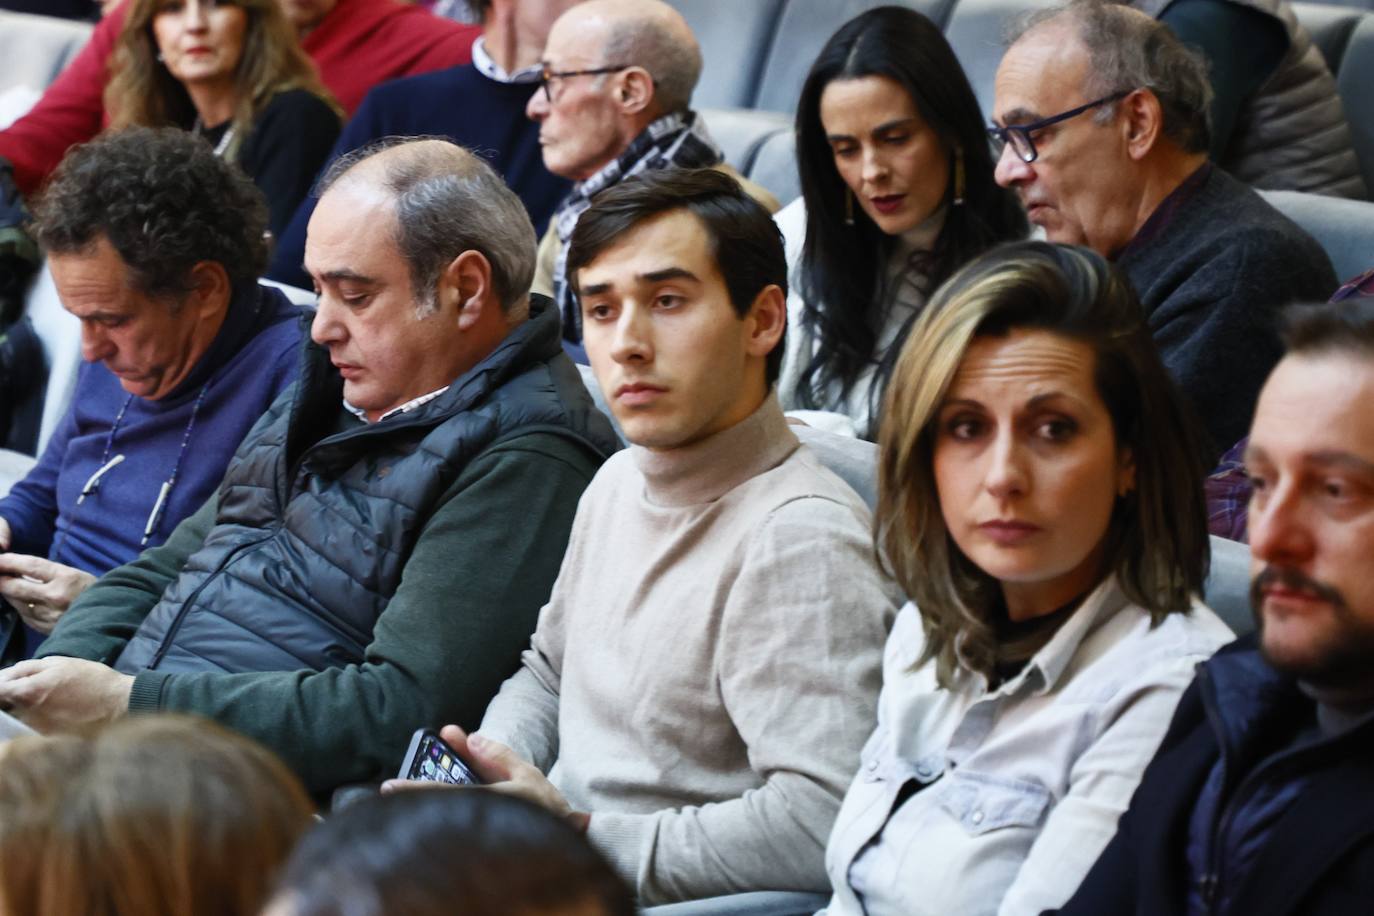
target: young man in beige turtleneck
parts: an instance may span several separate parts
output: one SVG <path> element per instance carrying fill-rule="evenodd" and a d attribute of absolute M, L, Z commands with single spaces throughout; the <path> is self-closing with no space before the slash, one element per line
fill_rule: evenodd
<path fill-rule="evenodd" d="M 876 564 L 865 504 L 793 435 L 773 392 L 784 336 L 786 268 L 780 237 L 766 211 L 719 171 L 666 170 L 648 173 L 602 192 L 570 240 L 569 275 L 578 288 L 587 351 L 597 380 L 631 447 L 609 460 L 582 498 L 560 575 L 519 672 L 506 682 L 473 737 L 451 726 L 444 733 L 484 780 L 568 816 L 609 857 L 646 905 L 756 890 L 823 891 L 825 841 L 874 719 L 883 645 L 900 597 Z"/>

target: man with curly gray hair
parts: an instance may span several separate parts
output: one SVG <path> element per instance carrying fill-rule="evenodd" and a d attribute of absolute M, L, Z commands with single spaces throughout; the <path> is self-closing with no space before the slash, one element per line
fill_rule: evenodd
<path fill-rule="evenodd" d="M 256 284 L 266 256 L 266 210 L 258 189 L 197 138 L 171 128 L 123 130 L 74 149 L 60 167 L 37 208 L 36 237 L 46 250 L 57 293 L 65 309 L 79 319 L 83 359 L 72 402 L 35 466 L 0 503 L 0 594 L 9 600 L 1 621 L 10 657 L 30 655 L 75 598 L 98 576 L 163 542 L 215 489 L 234 450 L 257 418 L 294 377 L 301 334 L 300 311 L 280 293 Z"/>
<path fill-rule="evenodd" d="M 1281 354 L 1275 326 L 1280 308 L 1296 300 L 1325 300 L 1338 285 L 1330 262 L 1318 243 L 1247 187 L 1208 161 L 1210 88 L 1202 59 L 1182 45 L 1167 26 L 1125 6 L 1094 0 L 1079 1 L 1034 14 L 1020 26 L 999 67 L 995 83 L 993 138 L 1001 145 L 995 180 L 1017 191 L 1032 223 L 1041 227 L 1049 241 L 1087 245 L 1120 264 L 1138 290 L 1164 361 L 1202 416 L 1216 455 L 1245 434 L 1262 382 Z"/>

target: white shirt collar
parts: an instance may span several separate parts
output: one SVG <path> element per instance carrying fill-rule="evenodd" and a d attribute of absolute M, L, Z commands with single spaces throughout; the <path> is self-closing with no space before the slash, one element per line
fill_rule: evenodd
<path fill-rule="evenodd" d="M 482 75 L 496 82 L 513 84 L 536 83 L 542 74 L 542 64 L 535 64 L 518 70 L 513 73 L 509 73 L 494 61 L 485 47 L 485 36 L 481 36 L 476 39 L 471 48 L 472 60 L 473 64 Z"/>
<path fill-rule="evenodd" d="M 433 400 L 443 394 L 450 386 L 446 385 L 432 392 L 422 395 L 384 413 L 376 422 L 380 422 L 398 414 L 409 412 Z M 366 411 L 353 405 L 344 398 L 343 405 L 346 410 L 367 424 Z"/>

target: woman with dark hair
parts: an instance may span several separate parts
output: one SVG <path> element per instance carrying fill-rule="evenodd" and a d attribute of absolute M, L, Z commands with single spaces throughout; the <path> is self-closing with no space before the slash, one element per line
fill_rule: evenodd
<path fill-rule="evenodd" d="M 1036 914 L 1066 902 L 1109 839 L 1196 666 L 1232 635 L 1199 600 L 1209 558 L 1198 433 L 1153 344 L 1138 299 L 1119 271 L 1087 249 L 1023 241 L 999 247 L 963 268 L 935 296 L 913 329 L 892 372 L 880 442 L 876 541 L 911 600 L 900 612 L 886 648 L 878 720 L 827 846 L 827 865 L 835 892 L 830 914 Z"/>
<path fill-rule="evenodd" d="M 307 193 L 339 134 L 342 111 L 322 84 L 310 59 L 300 48 L 295 30 L 278 0 L 131 0 L 114 56 L 104 101 L 113 126 L 181 127 L 204 137 L 221 157 L 238 165 L 256 184 L 267 199 L 271 234 L 278 237 Z"/>
<path fill-rule="evenodd" d="M 453 913 L 486 916 L 635 916 L 634 897 L 602 856 L 570 825 L 533 803 L 494 792 L 473 791 L 445 792 L 423 790 L 366 799 L 332 816 L 303 839 L 285 869 L 279 889 L 263 916 L 446 916 Z"/>
<path fill-rule="evenodd" d="M 796 114 L 797 157 L 803 196 L 776 216 L 786 241 L 791 277 L 787 354 L 779 391 L 785 409 L 829 412 L 839 417 L 799 414 L 810 423 L 876 439 L 882 394 L 906 335 L 930 292 L 970 259 L 1000 242 L 1025 237 L 1028 222 L 1013 192 L 996 186 L 983 114 L 960 65 L 944 36 L 928 18 L 908 8 L 878 7 L 849 20 L 825 45 L 806 79 Z"/>

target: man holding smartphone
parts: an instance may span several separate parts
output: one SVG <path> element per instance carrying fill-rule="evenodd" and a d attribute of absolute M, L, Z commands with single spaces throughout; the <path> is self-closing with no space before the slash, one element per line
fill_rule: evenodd
<path fill-rule="evenodd" d="M 417 140 L 371 146 L 339 161 L 324 178 L 322 197 L 310 224 L 305 259 L 320 295 L 297 384 L 277 399 L 240 445 L 214 498 L 175 529 L 165 544 L 102 577 L 70 609 L 36 658 L 0 672 L 0 704 L 40 731 L 62 731 L 144 710 L 200 714 L 247 734 L 279 753 L 317 796 L 344 784 L 389 776 L 415 727 L 438 719 L 475 723 L 503 680 L 515 669 L 557 572 L 579 496 L 606 455 L 619 447 L 609 423 L 596 409 L 559 342 L 558 313 L 547 299 L 528 295 L 535 254 L 534 231 L 519 200 L 480 158 L 445 140 Z"/>
<path fill-rule="evenodd" d="M 632 448 L 608 460 L 583 496 L 558 580 L 518 673 L 504 684 L 474 736 L 452 726 L 442 733 L 485 784 L 532 799 L 571 818 L 614 863 L 645 905 L 757 890 L 825 891 L 824 844 L 874 719 L 883 644 L 900 596 L 876 563 L 863 500 L 797 441 L 772 390 L 783 352 L 786 268 L 781 239 L 768 213 L 728 176 L 712 170 L 663 170 L 626 180 L 597 196 L 572 235 L 568 265 L 580 302 L 585 344 L 597 381 Z"/>

